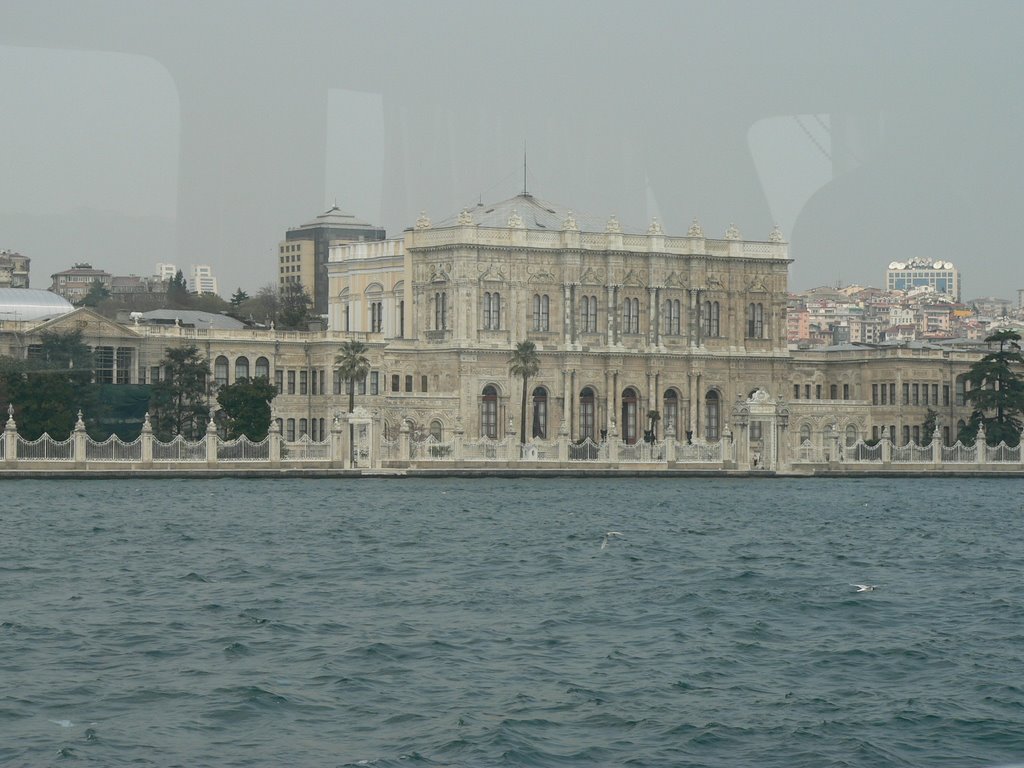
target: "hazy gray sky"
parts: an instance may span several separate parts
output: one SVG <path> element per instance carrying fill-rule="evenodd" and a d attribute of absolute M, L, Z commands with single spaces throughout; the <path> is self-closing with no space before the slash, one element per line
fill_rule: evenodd
<path fill-rule="evenodd" d="M 438 220 L 481 198 L 492 202 L 521 192 L 523 144 L 528 146 L 530 192 L 578 211 L 644 226 L 656 214 L 668 232 L 684 233 L 695 216 L 713 237 L 734 222 L 745 238 L 764 239 L 776 221 L 791 242 L 793 290 L 838 281 L 881 285 L 887 262 L 919 256 L 954 261 L 963 271 L 965 296 L 1013 296 L 1024 284 L 1022 180 L 1024 2 L 637 2 L 522 0 L 515 3 L 310 0 L 239 2 L 124 0 L 0 0 L 0 246 L 32 257 L 32 287 L 48 287 L 50 274 L 81 260 L 117 273 L 151 274 L 158 261 L 212 264 L 227 297 L 238 285 L 252 292 L 275 279 L 275 247 L 287 228 L 306 222 L 334 202 L 398 235 L 423 210 Z"/>

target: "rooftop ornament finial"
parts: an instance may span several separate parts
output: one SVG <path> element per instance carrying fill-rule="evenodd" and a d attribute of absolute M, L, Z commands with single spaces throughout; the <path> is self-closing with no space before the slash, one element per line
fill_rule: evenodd
<path fill-rule="evenodd" d="M 783 242 L 784 240 L 782 232 L 778 224 L 774 224 L 773 228 L 769 234 L 769 238 L 768 238 L 770 242 L 779 243 Z"/>
<path fill-rule="evenodd" d="M 428 229 L 432 226 L 431 221 L 427 216 L 425 211 L 421 211 L 420 215 L 417 219 L 415 226 L 416 229 Z"/>
<path fill-rule="evenodd" d="M 460 213 L 458 217 L 458 224 L 464 226 L 473 224 L 473 219 L 472 215 L 468 210 L 464 208 Z"/>
<path fill-rule="evenodd" d="M 567 214 L 566 218 L 563 223 L 563 230 L 568 231 L 580 231 L 575 218 L 571 210 L 566 213 Z"/>
<path fill-rule="evenodd" d="M 739 230 L 731 223 L 725 234 L 725 239 L 730 240 L 737 240 L 742 239 Z"/>
<path fill-rule="evenodd" d="M 703 238 L 704 234 L 701 226 L 697 218 L 694 218 L 688 230 L 688 236 L 696 238 Z"/>
<path fill-rule="evenodd" d="M 609 219 L 606 225 L 606 233 L 621 233 L 622 231 L 621 226 L 614 213 Z"/>
<path fill-rule="evenodd" d="M 508 227 L 510 228 L 517 229 L 524 228 L 523 219 L 518 213 L 517 209 L 513 208 L 512 212 L 508 219 Z"/>
<path fill-rule="evenodd" d="M 663 230 L 661 225 L 656 216 L 652 217 L 652 221 L 650 226 L 648 229 L 648 235 L 659 235 L 663 234 Z"/>

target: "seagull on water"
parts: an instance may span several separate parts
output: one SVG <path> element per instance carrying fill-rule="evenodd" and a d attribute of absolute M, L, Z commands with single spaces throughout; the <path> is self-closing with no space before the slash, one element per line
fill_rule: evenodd
<path fill-rule="evenodd" d="M 623 533 L 616 531 L 608 531 L 604 536 L 600 547 L 602 550 L 607 548 L 612 537 L 624 537 Z"/>
<path fill-rule="evenodd" d="M 877 585 L 863 584 L 850 584 L 853 586 L 857 587 L 857 592 L 868 592 L 873 591 L 877 589 Z"/>

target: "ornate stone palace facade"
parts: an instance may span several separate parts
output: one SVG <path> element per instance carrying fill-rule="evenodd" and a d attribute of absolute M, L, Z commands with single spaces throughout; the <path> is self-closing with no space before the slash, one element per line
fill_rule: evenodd
<path fill-rule="evenodd" d="M 105 362 L 99 376 L 114 383 L 147 383 L 161 375 L 158 364 L 168 346 L 194 342 L 211 363 L 212 389 L 243 376 L 267 375 L 280 391 L 273 405 L 284 440 L 327 440 L 334 419 L 348 409 L 344 385 L 333 371 L 340 342 L 354 337 L 368 344 L 372 371 L 357 387 L 356 403 L 368 409 L 382 438 L 443 441 L 457 434 L 468 440 L 505 438 L 518 432 L 522 384 L 507 371 L 511 350 L 522 340 L 534 341 L 541 355 L 540 372 L 529 383 L 527 438 L 543 442 L 612 442 L 626 446 L 642 442 L 655 410 L 654 437 L 699 444 L 731 440 L 740 465 L 778 466 L 804 446 L 824 450 L 832 439 L 848 444 L 888 435 L 897 445 L 929 437 L 922 432 L 929 411 L 935 411 L 946 442 L 955 441 L 957 423 L 970 415 L 963 403 L 962 375 L 981 352 L 951 348 L 861 346 L 791 351 L 786 342 L 788 247 L 777 228 L 763 240 L 744 240 L 733 226 L 720 239 L 707 237 L 696 220 L 684 237 L 665 234 L 656 220 L 645 232 L 626 232 L 615 218 L 594 222 L 525 194 L 491 206 L 481 205 L 435 224 L 424 215 L 398 239 L 332 244 L 328 264 L 328 329 L 310 333 L 121 325 L 83 309 L 45 323 L 4 323 L 0 353 L 24 356 L 43 330 L 79 329 Z"/>

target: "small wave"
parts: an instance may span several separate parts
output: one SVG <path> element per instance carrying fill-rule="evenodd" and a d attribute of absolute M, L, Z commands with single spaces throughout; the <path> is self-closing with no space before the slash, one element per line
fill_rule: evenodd
<path fill-rule="evenodd" d="M 194 582 L 209 583 L 210 580 L 195 572 L 190 572 L 181 578 L 186 581 Z"/>

